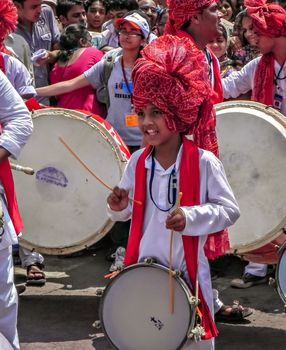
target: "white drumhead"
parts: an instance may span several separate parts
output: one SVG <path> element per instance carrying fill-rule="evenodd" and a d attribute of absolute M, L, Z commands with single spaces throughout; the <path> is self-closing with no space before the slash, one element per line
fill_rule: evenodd
<path fill-rule="evenodd" d="M 260 247 L 278 237 L 286 222 L 286 118 L 275 110 L 258 103 L 243 101 L 232 101 L 216 105 L 217 115 L 217 131 L 220 150 L 220 157 L 226 170 L 226 174 L 240 207 L 241 216 L 235 224 L 229 228 L 230 239 L 232 251 L 240 253 L 247 252 Z"/>
<path fill-rule="evenodd" d="M 100 311 L 101 320 L 105 333 L 115 348 L 122 350 L 144 350 L 148 349 L 165 350 L 172 350 L 179 349 L 185 341 L 190 323 L 191 315 L 190 306 L 186 291 L 185 284 L 179 283 L 177 279 L 174 279 L 174 314 L 170 314 L 169 303 L 168 270 L 158 265 L 148 265 L 138 264 L 128 268 L 112 281 L 105 291 L 102 301 Z"/>
<path fill-rule="evenodd" d="M 19 164 L 31 167 L 35 170 L 35 176 L 30 176 L 14 171 L 14 176 L 20 209 L 25 225 L 21 245 L 28 248 L 36 248 L 37 251 L 48 254 L 67 254 L 81 250 L 99 240 L 109 231 L 113 224 L 108 220 L 106 212 L 106 199 L 110 191 L 104 187 L 83 167 L 63 145 L 59 140 L 61 136 L 65 141 L 90 168 L 93 171 L 111 187 L 115 186 L 121 178 L 126 159 L 112 136 L 100 122 L 83 113 L 71 110 L 50 108 L 37 111 L 33 114 L 34 131 L 18 160 Z"/>
<path fill-rule="evenodd" d="M 277 265 L 276 276 L 276 280 L 279 294 L 283 302 L 286 304 L 286 244 L 284 244 L 284 245 L 281 249 L 279 259 L 279 261 Z"/>

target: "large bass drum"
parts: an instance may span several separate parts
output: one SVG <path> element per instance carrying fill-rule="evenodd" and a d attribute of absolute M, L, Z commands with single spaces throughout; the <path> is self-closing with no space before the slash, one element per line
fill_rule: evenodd
<path fill-rule="evenodd" d="M 63 145 L 59 140 L 60 137 L 76 152 L 83 162 L 87 164 L 94 173 L 102 179 L 111 187 L 115 186 L 120 180 L 129 155 L 127 147 L 114 129 L 100 117 L 82 112 L 72 110 L 56 108 L 47 108 L 33 112 L 34 131 L 18 160 L 19 164 L 31 167 L 35 170 L 35 176 L 28 176 L 22 173 L 14 172 L 18 200 L 25 225 L 23 236 L 20 241 L 21 245 L 29 249 L 35 249 L 41 253 L 55 255 L 68 254 L 82 250 L 100 240 L 111 228 L 114 224 L 107 218 L 106 209 L 106 199 L 109 191 L 93 177 Z"/>
<path fill-rule="evenodd" d="M 276 110 L 259 103 L 247 101 L 230 101 L 216 105 L 217 117 L 217 131 L 220 150 L 220 157 L 224 165 L 228 179 L 238 202 L 241 212 L 241 217 L 234 225 L 229 228 L 231 251 L 236 253 L 253 262 L 275 264 L 278 260 L 277 247 L 281 246 L 285 240 L 286 208 L 286 118 Z"/>

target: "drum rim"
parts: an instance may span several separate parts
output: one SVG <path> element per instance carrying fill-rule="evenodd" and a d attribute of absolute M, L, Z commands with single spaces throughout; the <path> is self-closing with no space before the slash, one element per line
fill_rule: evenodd
<path fill-rule="evenodd" d="M 282 289 L 280 284 L 279 281 L 279 268 L 281 260 L 284 255 L 284 254 L 286 251 L 286 240 L 283 245 L 280 248 L 278 252 L 278 261 L 276 266 L 275 277 L 277 287 L 277 291 L 281 299 L 284 303 L 286 306 L 286 296 Z"/>
<path fill-rule="evenodd" d="M 273 117 L 279 123 L 286 128 L 286 117 L 281 113 L 277 110 L 270 106 L 257 102 L 253 101 L 241 100 L 230 100 L 232 101 L 227 101 L 216 104 L 215 107 L 216 113 L 233 107 L 247 108 L 254 109 L 258 111 L 266 113 L 265 112 L 266 109 L 267 111 L 267 116 Z"/>
<path fill-rule="evenodd" d="M 121 178 L 125 167 L 128 160 L 122 152 L 119 146 L 108 129 L 101 125 L 99 121 L 93 118 L 93 116 L 97 116 L 94 113 L 62 108 L 45 108 L 43 109 L 35 110 L 31 113 L 32 119 L 35 119 L 43 117 L 64 117 L 84 122 L 94 129 L 98 130 L 102 136 L 111 146 L 114 151 L 116 158 Z M 19 239 L 19 244 L 27 249 L 35 249 L 40 253 L 50 255 L 67 255 L 82 251 L 83 250 L 100 241 L 111 230 L 115 223 L 111 220 L 107 219 L 98 230 L 99 231 L 91 233 L 87 238 L 69 246 L 59 247 L 45 247 L 31 242 L 23 238 Z"/>
<path fill-rule="evenodd" d="M 102 329 L 105 335 L 111 346 L 112 346 L 117 350 L 123 350 L 116 347 L 116 346 L 110 338 L 108 334 L 104 325 L 103 318 L 104 299 L 106 294 L 118 278 L 123 274 L 130 270 L 135 269 L 141 267 L 147 267 L 158 268 L 168 273 L 170 269 L 156 262 L 147 263 L 149 262 L 139 262 L 141 263 L 134 264 L 124 268 L 118 275 L 111 279 L 111 280 L 106 287 L 101 298 L 99 308 L 99 316 L 101 324 Z M 187 328 L 188 330 L 186 335 L 177 349 L 173 350 L 180 350 L 187 340 L 190 329 L 192 316 L 192 308 L 190 302 L 190 297 L 192 296 L 191 291 L 187 284 L 181 276 L 175 274 L 173 275 L 174 279 L 178 282 L 186 296 L 188 303 L 190 312 L 190 316 L 189 323 Z"/>
<path fill-rule="evenodd" d="M 228 109 L 235 108 L 244 108 L 253 109 L 257 111 L 265 113 L 267 117 L 272 118 L 277 122 L 283 127 L 285 128 L 285 137 L 286 135 L 286 117 L 281 113 L 277 110 L 270 106 L 257 102 L 253 101 L 241 100 L 232 100 L 230 101 L 226 101 L 215 105 L 216 112 L 220 112 Z M 246 245 L 238 244 L 231 246 L 228 252 L 231 253 L 241 255 L 239 254 L 247 253 L 260 248 L 276 239 L 281 235 L 282 231 L 286 226 L 286 215 L 283 220 L 275 227 L 264 236 L 264 240 L 260 239 L 251 242 Z M 267 113 L 264 112 L 267 110 Z"/>

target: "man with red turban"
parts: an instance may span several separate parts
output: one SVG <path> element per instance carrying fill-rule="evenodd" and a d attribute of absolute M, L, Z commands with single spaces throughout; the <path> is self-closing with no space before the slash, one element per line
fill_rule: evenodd
<path fill-rule="evenodd" d="M 209 77 L 214 91 L 212 100 L 215 104 L 223 101 L 223 94 L 218 60 L 212 52 L 207 49 L 207 44 L 218 36 L 220 18 L 222 15 L 218 10 L 217 0 L 168 0 L 169 16 L 169 20 L 166 26 L 165 33 L 187 38 L 205 53 L 205 59 L 209 66 Z M 199 147 L 211 151 L 218 157 L 219 154 L 216 132 L 216 118 L 214 110 L 193 130 L 194 140 Z M 209 235 L 205 247 L 205 253 L 209 259 L 213 259 L 219 256 L 226 254 L 230 247 L 227 229 L 215 234 Z M 251 313 L 250 309 L 235 305 L 233 306 L 224 305 L 218 298 L 218 292 L 214 289 L 215 312 L 221 312 L 226 321 L 229 315 L 230 320 L 233 313 L 239 317 L 235 318 L 239 321 Z"/>
<path fill-rule="evenodd" d="M 213 88 L 212 103 L 218 103 L 223 101 L 221 81 L 219 64 L 214 54 L 207 49 L 207 44 L 218 36 L 219 30 L 220 12 L 218 12 L 217 0 L 168 0 L 169 16 L 169 20 L 166 26 L 165 33 L 187 38 L 205 53 L 205 59 L 209 66 L 209 77 Z M 212 152 L 217 156 L 219 155 L 216 131 L 216 117 L 213 110 L 206 118 L 203 124 L 202 122 L 193 130 L 194 140 L 198 146 L 203 148 Z M 227 229 L 218 234 L 210 235 L 206 243 L 205 248 L 206 254 L 209 259 L 213 259 L 226 253 L 230 249 Z"/>

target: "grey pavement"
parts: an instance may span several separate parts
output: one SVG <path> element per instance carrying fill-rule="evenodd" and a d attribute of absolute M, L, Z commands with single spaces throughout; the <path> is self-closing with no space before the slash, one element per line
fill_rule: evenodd
<path fill-rule="evenodd" d="M 105 250 L 94 251 L 90 250 L 77 257 L 65 257 L 47 256 L 45 260 L 47 277 L 48 281 L 44 287 L 27 287 L 26 291 L 20 296 L 19 313 L 19 322 L 18 327 L 21 346 L 21 350 L 95 350 L 107 350 L 111 348 L 101 329 L 97 329 L 94 324 L 98 317 L 98 310 L 100 299 L 96 295 L 97 289 L 105 285 L 107 281 L 103 276 L 108 273 L 110 263 L 105 260 Z M 219 334 L 216 343 L 216 350 L 286 350 L 286 317 L 283 304 L 275 289 L 265 284 L 243 290 L 231 288 L 229 284 L 231 279 L 239 276 L 243 268 L 243 264 L 235 257 L 226 270 L 225 275 L 215 280 L 214 284 L 220 291 L 224 303 L 230 303 L 234 300 L 238 300 L 244 305 L 249 306 L 254 309 L 254 313 L 247 320 L 244 324 L 218 324 Z M 25 272 L 22 268 L 16 267 L 15 276 L 17 283 L 25 283 Z"/>

